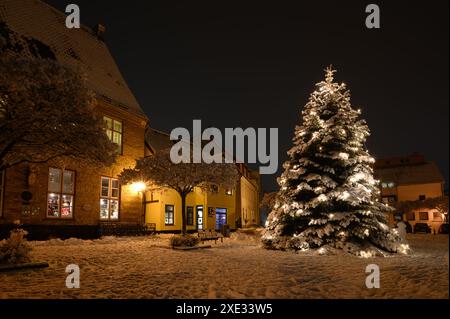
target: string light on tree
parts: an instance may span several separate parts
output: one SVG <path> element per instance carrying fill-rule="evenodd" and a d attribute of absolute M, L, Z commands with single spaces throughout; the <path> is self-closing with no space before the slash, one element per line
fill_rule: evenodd
<path fill-rule="evenodd" d="M 361 109 L 353 109 L 350 102 L 350 93 L 345 84 L 333 82 L 336 71 L 331 66 L 325 70 L 325 80 L 316 84 L 316 90 L 311 94 L 308 102 L 302 110 L 302 124 L 296 127 L 294 144 L 288 152 L 289 158 L 283 165 L 285 169 L 280 179 L 280 187 L 275 204 L 268 218 L 262 240 L 265 247 L 273 249 L 293 249 L 303 251 L 307 249 L 320 249 L 319 254 L 327 251 L 324 247 L 329 246 L 337 248 L 356 247 L 351 251 L 356 255 L 367 257 L 371 256 L 379 249 L 392 252 L 407 253 L 409 248 L 398 235 L 387 226 L 386 213 L 392 209 L 378 201 L 379 192 L 378 183 L 373 176 L 372 165 L 374 161 L 365 147 L 366 138 L 370 135 L 366 122 L 360 118 Z"/>

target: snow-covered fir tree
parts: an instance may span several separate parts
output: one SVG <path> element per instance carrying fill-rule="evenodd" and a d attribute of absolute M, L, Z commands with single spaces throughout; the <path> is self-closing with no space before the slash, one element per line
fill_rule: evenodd
<path fill-rule="evenodd" d="M 334 71 L 330 66 L 326 71 L 325 80 L 316 84 L 316 89 L 310 96 L 309 101 L 302 110 L 303 123 L 295 129 L 294 145 L 288 152 L 289 159 L 283 164 L 284 172 L 278 180 L 281 189 L 277 194 L 275 204 L 268 218 L 262 240 L 265 248 L 303 250 L 328 247 L 344 249 L 351 253 L 362 256 L 370 256 L 385 251 L 407 253 L 409 249 L 408 245 L 399 237 L 395 229 L 390 229 L 387 224 L 387 213 L 391 208 L 378 201 L 379 194 L 378 181 L 374 179 L 372 166 L 374 162 L 364 144 L 369 134 L 369 129 L 365 121 L 360 118 L 361 111 L 352 108 L 350 101 L 350 93 L 345 84 L 334 82 Z"/>

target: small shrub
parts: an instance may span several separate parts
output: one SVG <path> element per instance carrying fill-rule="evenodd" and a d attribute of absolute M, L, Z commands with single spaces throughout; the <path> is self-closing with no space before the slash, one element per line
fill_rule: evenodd
<path fill-rule="evenodd" d="M 22 229 L 15 229 L 10 232 L 10 237 L 0 243 L 0 263 L 16 264 L 29 262 L 30 260 L 29 254 L 32 249 L 28 243 L 25 237 L 28 233 L 28 232 Z"/>
<path fill-rule="evenodd" d="M 200 238 L 191 235 L 185 234 L 187 235 L 176 235 L 170 238 L 170 242 L 171 246 L 182 246 L 193 247 L 199 244 L 200 240 Z"/>

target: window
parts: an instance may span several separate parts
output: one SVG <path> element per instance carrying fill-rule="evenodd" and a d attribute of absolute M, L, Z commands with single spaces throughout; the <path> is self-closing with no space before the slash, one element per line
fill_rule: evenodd
<path fill-rule="evenodd" d="M 382 202 L 385 204 L 390 205 L 394 205 L 396 200 L 396 196 L 383 196 L 382 198 Z"/>
<path fill-rule="evenodd" d="M 406 215 L 407 220 L 410 221 L 414 221 L 415 219 L 415 213 L 413 212 L 408 212 Z"/>
<path fill-rule="evenodd" d="M 3 215 L 3 201 L 4 187 L 5 175 L 5 171 L 0 171 L 0 217 L 4 216 Z"/>
<path fill-rule="evenodd" d="M 193 226 L 194 224 L 194 211 L 192 206 L 188 206 L 186 209 L 187 215 L 187 225 L 189 226 Z"/>
<path fill-rule="evenodd" d="M 441 213 L 437 212 L 433 212 L 433 220 L 438 221 L 442 221 L 442 217 Z"/>
<path fill-rule="evenodd" d="M 426 198 L 426 196 L 424 195 L 419 195 L 419 200 L 425 200 Z"/>
<path fill-rule="evenodd" d="M 108 137 L 111 141 L 117 145 L 117 152 L 122 155 L 122 130 L 123 132 L 122 122 L 105 116 L 103 118 L 104 123 L 105 131 Z"/>
<path fill-rule="evenodd" d="M 219 189 L 218 185 L 213 184 L 212 186 L 211 184 L 211 193 L 218 193 Z"/>
<path fill-rule="evenodd" d="M 419 220 L 428 220 L 428 212 L 419 212 Z"/>
<path fill-rule="evenodd" d="M 393 182 L 382 182 L 381 184 L 382 188 L 393 188 L 395 187 L 395 183 Z"/>
<path fill-rule="evenodd" d="M 174 205 L 165 205 L 165 225 L 174 225 Z"/>
<path fill-rule="evenodd" d="M 73 216 L 75 181 L 75 171 L 65 170 L 54 168 L 49 168 L 48 188 L 47 211 L 47 218 L 72 218 Z"/>
<path fill-rule="evenodd" d="M 232 196 L 233 194 L 233 190 L 231 189 L 226 189 L 225 194 L 229 196 Z"/>
<path fill-rule="evenodd" d="M 119 183 L 118 179 L 107 177 L 101 177 L 100 216 L 100 220 L 118 220 L 119 218 Z"/>

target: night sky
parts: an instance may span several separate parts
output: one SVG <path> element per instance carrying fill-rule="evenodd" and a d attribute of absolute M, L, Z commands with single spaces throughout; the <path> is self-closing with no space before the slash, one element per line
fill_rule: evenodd
<path fill-rule="evenodd" d="M 82 23 L 90 27 L 101 21 L 106 27 L 106 41 L 132 91 L 149 118 L 151 127 L 168 132 L 175 127 L 183 126 L 192 131 L 192 119 L 201 119 L 203 126 L 226 127 L 279 127 L 279 174 L 263 176 L 263 187 L 265 191 L 277 189 L 276 178 L 281 172 L 281 165 L 290 146 L 295 125 L 300 123 L 299 113 L 314 88 L 314 84 L 323 79 L 323 69 L 331 63 L 338 71 L 336 79 L 347 83 L 352 93 L 352 105 L 361 108 L 372 134 L 368 141 L 369 152 L 376 157 L 407 155 L 413 152 L 423 153 L 427 159 L 436 161 L 448 183 L 449 169 L 449 63 L 449 7 L 448 0 L 422 1 L 297 1 L 293 2 L 229 1 L 184 1 L 177 4 L 171 1 L 140 1 L 47 0 L 49 4 L 63 11 L 69 2 L 80 5 Z M 367 29 L 365 7 L 371 3 L 379 4 L 381 12 L 381 29 Z"/>

